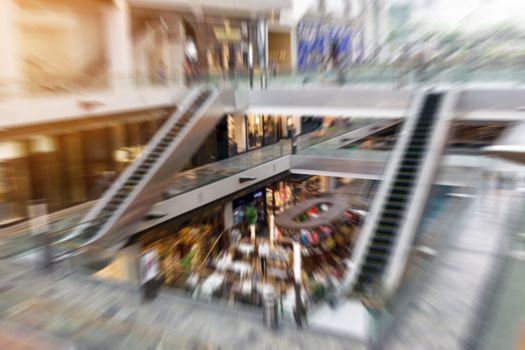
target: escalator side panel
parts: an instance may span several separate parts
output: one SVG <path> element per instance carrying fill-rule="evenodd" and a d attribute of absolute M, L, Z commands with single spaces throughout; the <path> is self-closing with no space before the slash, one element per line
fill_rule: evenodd
<path fill-rule="evenodd" d="M 387 194 L 383 209 L 380 215 L 363 264 L 355 286 L 355 291 L 362 292 L 381 279 L 400 230 L 404 214 L 409 207 L 410 196 L 416 184 L 421 163 L 424 159 L 424 153 L 426 152 L 438 112 L 442 95 L 434 93 L 427 95 L 421 111 L 418 115 L 416 124 L 413 129 L 404 154 L 399 161 L 398 170 Z"/>

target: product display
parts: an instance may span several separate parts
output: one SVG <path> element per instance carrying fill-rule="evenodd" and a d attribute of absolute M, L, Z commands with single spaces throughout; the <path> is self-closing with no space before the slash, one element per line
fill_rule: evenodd
<path fill-rule="evenodd" d="M 302 280 L 306 291 L 313 303 L 325 297 L 343 278 L 347 269 L 347 263 L 351 257 L 352 250 L 361 221 L 361 214 L 349 208 L 347 200 L 342 197 L 325 197 L 323 198 L 312 198 L 299 203 L 295 206 L 284 212 L 275 219 L 283 238 L 299 242 L 302 247 L 301 251 L 302 269 L 303 273 Z"/>

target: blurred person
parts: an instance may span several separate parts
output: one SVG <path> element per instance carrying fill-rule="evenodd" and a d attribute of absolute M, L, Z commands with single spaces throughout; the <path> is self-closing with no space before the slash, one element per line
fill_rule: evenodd
<path fill-rule="evenodd" d="M 278 65 L 276 61 L 274 60 L 273 59 L 270 63 L 271 70 L 272 76 L 272 77 L 276 77 L 278 72 Z"/>
<path fill-rule="evenodd" d="M 157 78 L 160 84 L 164 85 L 167 83 L 168 77 L 167 78 L 168 69 L 167 65 L 161 60 L 159 60 L 159 62 L 157 66 Z"/>
<path fill-rule="evenodd" d="M 270 253 L 270 249 L 269 245 L 265 242 L 261 243 L 258 248 L 258 253 L 260 260 L 261 270 L 263 278 L 266 278 L 267 272 L 267 260 Z"/>

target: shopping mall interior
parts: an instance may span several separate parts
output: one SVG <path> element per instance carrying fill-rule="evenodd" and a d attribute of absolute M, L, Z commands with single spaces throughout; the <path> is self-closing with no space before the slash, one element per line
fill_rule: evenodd
<path fill-rule="evenodd" d="M 524 37 L 522 8 L 506 0 L 473 1 L 465 16 L 445 1 L 337 0 L 196 1 L 192 0 L 0 0 L 0 349 L 319 349 L 525 349 L 525 140 Z M 487 14 L 496 9 L 504 26 Z M 490 25 L 475 19 L 489 16 Z"/>

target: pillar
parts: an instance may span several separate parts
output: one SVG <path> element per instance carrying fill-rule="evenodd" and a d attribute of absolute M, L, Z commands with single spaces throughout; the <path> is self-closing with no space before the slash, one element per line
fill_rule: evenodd
<path fill-rule="evenodd" d="M 106 55 L 108 63 L 108 73 L 110 86 L 116 89 L 129 88 L 131 87 L 133 67 L 133 52 L 130 21 L 130 14 L 129 7 L 125 0 L 114 0 L 114 6 L 106 8 L 105 17 Z"/>
<path fill-rule="evenodd" d="M 154 25 L 154 37 L 153 60 L 152 64 L 153 68 L 153 81 L 158 84 L 167 86 L 171 72 L 170 47 L 168 32 L 168 26 L 164 19 L 160 18 L 159 22 Z"/>
<path fill-rule="evenodd" d="M 259 18 L 256 25 L 257 43 L 257 48 L 258 60 L 261 72 L 261 88 L 266 90 L 267 86 L 267 60 L 268 38 L 268 29 L 267 22 L 265 18 Z"/>
<path fill-rule="evenodd" d="M 320 179 L 320 188 L 321 192 L 326 193 L 326 192 L 330 192 L 330 186 L 329 179 L 331 179 L 327 176 L 321 176 Z"/>
<path fill-rule="evenodd" d="M 334 192 L 337 188 L 337 178 L 335 177 L 328 177 L 328 192 Z"/>
<path fill-rule="evenodd" d="M 124 124 L 116 124 L 111 126 L 111 139 L 112 159 L 114 166 L 114 170 L 118 173 L 120 173 L 126 168 L 127 164 L 117 157 L 117 152 L 122 150 L 121 149 L 126 146 L 126 132 Z"/>
<path fill-rule="evenodd" d="M 14 0 L 0 0 L 0 95 L 5 94 L 13 94 L 19 91 L 22 81 L 22 73 L 20 63 L 22 62 L 18 45 L 19 41 L 17 35 L 16 25 L 15 21 L 17 8 Z"/>
<path fill-rule="evenodd" d="M 233 205 L 231 201 L 227 202 L 224 206 L 223 212 L 224 224 L 224 229 L 227 230 L 231 229 L 233 226 Z"/>
<path fill-rule="evenodd" d="M 298 25 L 294 24 L 291 29 L 290 35 L 291 39 L 290 44 L 290 66 L 292 73 L 297 73 L 298 55 L 298 43 L 297 30 L 297 26 Z"/>
<path fill-rule="evenodd" d="M 177 84 L 184 84 L 184 67 L 185 63 L 184 32 L 181 16 L 176 15 L 170 23 L 169 28 L 169 46 L 170 54 L 169 52 L 170 60 L 170 82 Z"/>
<path fill-rule="evenodd" d="M 75 132 L 67 135 L 66 138 L 66 163 L 68 180 L 70 188 L 70 198 L 72 203 L 80 203 L 87 200 L 84 167 L 83 157 L 82 138 L 80 132 Z"/>

